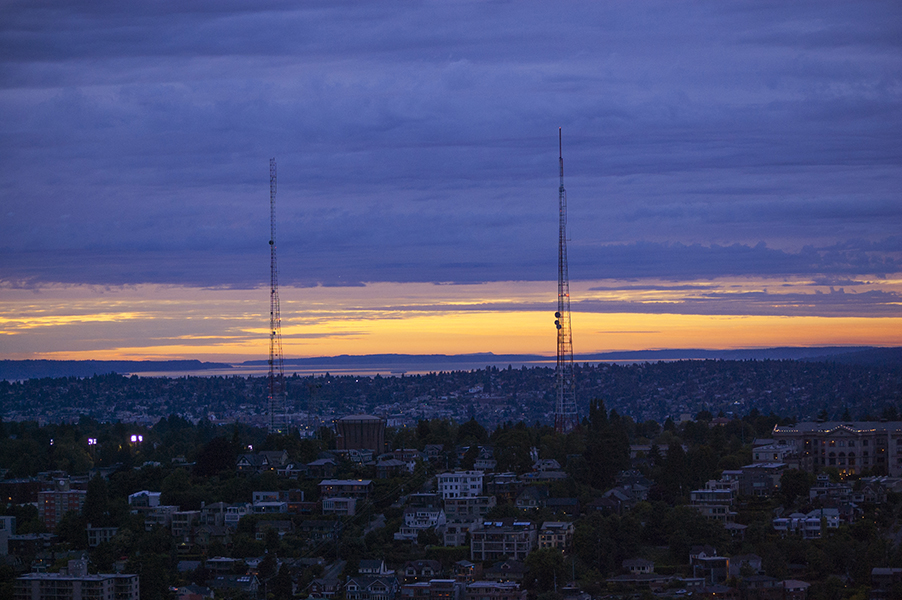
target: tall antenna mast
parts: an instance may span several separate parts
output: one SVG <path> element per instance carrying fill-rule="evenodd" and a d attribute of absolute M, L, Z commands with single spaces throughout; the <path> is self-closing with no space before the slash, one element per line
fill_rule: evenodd
<path fill-rule="evenodd" d="M 557 331 L 557 348 L 556 381 L 557 394 L 555 410 L 555 430 L 559 433 L 568 433 L 578 424 L 576 406 L 570 309 L 569 279 L 566 240 L 567 204 L 564 185 L 561 130 L 559 127 L 559 159 L 560 175 L 559 198 L 559 245 L 558 278 L 558 301 L 555 324 Z"/>
<path fill-rule="evenodd" d="M 276 255 L 276 221 L 275 210 L 276 188 L 276 158 L 270 158 L 270 182 L 271 234 L 269 243 L 271 250 L 271 292 L 269 370 L 268 426 L 270 433 L 282 433 L 286 430 L 284 375 L 281 336 L 280 307 L 278 289 L 278 275 Z"/>

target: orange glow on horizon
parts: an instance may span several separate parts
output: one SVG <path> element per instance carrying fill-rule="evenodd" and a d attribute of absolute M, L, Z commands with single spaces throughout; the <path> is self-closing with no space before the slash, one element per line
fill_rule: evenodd
<path fill-rule="evenodd" d="M 109 360 L 195 359 L 225 363 L 268 357 L 268 290 L 237 290 L 150 286 L 96 290 L 85 285 L 43 289 L 39 291 L 0 289 L 0 359 Z M 556 339 L 553 318 L 555 296 L 553 282 L 503 282 L 479 285 L 377 284 L 352 288 L 284 288 L 282 295 L 283 355 L 287 358 L 394 353 L 407 354 L 461 354 L 486 352 L 554 356 Z M 902 312 L 864 316 L 789 316 L 677 314 L 684 299 L 716 294 L 733 302 L 745 292 L 765 293 L 768 284 L 781 291 L 794 285 L 793 294 L 813 293 L 809 282 L 702 281 L 638 286 L 630 282 L 589 282 L 571 286 L 574 298 L 588 302 L 587 308 L 611 306 L 672 307 L 673 312 L 581 312 L 579 302 L 573 304 L 574 351 L 577 355 L 603 352 L 675 348 L 730 349 L 787 346 L 902 346 Z M 899 291 L 902 282 L 884 280 L 871 287 Z M 783 298 L 774 292 L 766 300 Z"/>

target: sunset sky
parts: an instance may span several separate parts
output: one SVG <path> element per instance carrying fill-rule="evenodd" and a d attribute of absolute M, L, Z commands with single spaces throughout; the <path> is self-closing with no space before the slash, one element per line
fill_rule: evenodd
<path fill-rule="evenodd" d="M 285 357 L 383 353 L 554 353 L 558 222 L 558 126 L 562 129 L 567 194 L 574 351 L 834 345 L 902 346 L 902 4 L 898 0 L 846 2 L 398 2 L 86 2 L 0 1 L 0 359 L 46 358 L 239 360 L 264 358 L 269 348 L 269 157 L 278 159 L 277 237 Z"/>

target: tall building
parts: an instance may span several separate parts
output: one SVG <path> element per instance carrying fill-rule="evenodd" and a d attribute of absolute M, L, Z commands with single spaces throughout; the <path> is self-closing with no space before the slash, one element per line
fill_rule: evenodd
<path fill-rule="evenodd" d="M 71 511 L 80 512 L 85 502 L 87 492 L 83 490 L 76 490 L 70 489 L 69 479 L 59 479 L 54 481 L 54 489 L 38 492 L 38 505 L 43 523 L 48 531 L 53 531 L 59 523 L 66 512 Z"/>

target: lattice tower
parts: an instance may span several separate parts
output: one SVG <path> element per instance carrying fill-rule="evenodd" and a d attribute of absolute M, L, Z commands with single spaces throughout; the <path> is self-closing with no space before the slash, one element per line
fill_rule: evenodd
<path fill-rule="evenodd" d="M 567 216 L 567 202 L 564 184 L 562 149 L 562 135 L 559 127 L 559 159 L 560 175 L 559 198 L 559 227 L 558 300 L 555 324 L 557 331 L 556 387 L 557 395 L 555 409 L 555 430 L 559 433 L 568 433 L 578 424 L 575 388 L 570 307 L 570 298 L 566 232 Z"/>
<path fill-rule="evenodd" d="M 278 274 L 276 254 L 276 216 L 275 211 L 276 189 L 276 161 L 273 157 L 270 161 L 270 183 L 271 235 L 269 243 L 271 250 L 271 292 L 269 366 L 269 394 L 267 410 L 268 416 L 268 426 L 270 433 L 284 433 L 287 427 L 285 409 L 285 388 L 281 334 L 280 305 L 278 287 Z"/>

